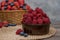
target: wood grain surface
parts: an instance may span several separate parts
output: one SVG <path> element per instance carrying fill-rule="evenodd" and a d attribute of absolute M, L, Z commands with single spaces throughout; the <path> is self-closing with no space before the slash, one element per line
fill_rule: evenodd
<path fill-rule="evenodd" d="M 29 35 L 28 37 L 24 37 L 19 35 L 15 35 L 17 34 L 15 33 L 17 29 L 21 29 L 20 28 L 22 29 L 22 26 L 20 25 L 16 26 L 10 27 L 12 26 L 8 27 L 4 27 L 0 29 L 0 40 L 26 40 L 30 39 L 28 40 L 32 39 L 36 40 L 34 39 L 41 39 L 45 38 L 43 39 L 50 37 L 55 34 L 56 31 L 55 28 L 52 27 L 54 26 L 50 27 L 50 30 L 48 34 L 44 35 L 36 36 L 38 35 Z"/>

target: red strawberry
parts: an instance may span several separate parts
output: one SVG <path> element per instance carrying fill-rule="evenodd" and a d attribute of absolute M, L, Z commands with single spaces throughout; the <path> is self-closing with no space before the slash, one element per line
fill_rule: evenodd
<path fill-rule="evenodd" d="M 43 20 L 39 18 L 37 20 L 38 24 L 43 24 Z"/>
<path fill-rule="evenodd" d="M 19 6 L 19 3 L 18 2 L 14 2 L 15 7 L 16 6 Z"/>
<path fill-rule="evenodd" d="M 8 21 L 3 21 L 4 26 L 8 24 Z"/>
<path fill-rule="evenodd" d="M 37 20 L 35 19 L 33 19 L 32 24 L 37 24 Z"/>
<path fill-rule="evenodd" d="M 14 2 L 14 0 L 9 0 L 9 2 Z"/>
<path fill-rule="evenodd" d="M 2 28 L 3 24 L 4 23 L 0 22 L 0 28 Z"/>
<path fill-rule="evenodd" d="M 31 9 L 29 5 L 26 5 L 26 9 L 29 10 Z"/>
<path fill-rule="evenodd" d="M 45 24 L 49 24 L 50 22 L 49 18 L 45 18 L 44 16 L 43 21 Z"/>
<path fill-rule="evenodd" d="M 19 4 L 23 5 L 24 4 L 24 0 L 18 0 Z"/>
<path fill-rule="evenodd" d="M 2 1 L 1 4 L 2 8 L 4 6 L 6 2 L 4 1 Z"/>
<path fill-rule="evenodd" d="M 0 8 L 3 10 L 4 10 L 4 7 Z"/>
<path fill-rule="evenodd" d="M 18 7 L 14 6 L 13 5 L 12 10 L 17 10 L 17 8 Z"/>
<path fill-rule="evenodd" d="M 11 6 L 9 4 L 7 9 L 10 10 L 11 8 Z"/>
<path fill-rule="evenodd" d="M 20 32 L 23 32 L 23 30 L 19 29 L 16 31 L 17 36 Z"/>

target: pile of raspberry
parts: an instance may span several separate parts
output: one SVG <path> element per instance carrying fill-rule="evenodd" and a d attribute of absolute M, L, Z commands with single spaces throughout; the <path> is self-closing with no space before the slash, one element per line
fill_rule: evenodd
<path fill-rule="evenodd" d="M 5 0 L 6 1 L 2 1 L 0 4 L 0 10 L 29 10 L 30 8 L 30 6 L 25 3 L 24 0 Z"/>
<path fill-rule="evenodd" d="M 50 20 L 46 13 L 45 12 L 44 13 L 42 9 L 37 7 L 35 10 L 30 9 L 27 13 L 23 15 L 22 23 L 25 24 L 35 24 L 33 25 L 38 24 L 50 24 Z"/>

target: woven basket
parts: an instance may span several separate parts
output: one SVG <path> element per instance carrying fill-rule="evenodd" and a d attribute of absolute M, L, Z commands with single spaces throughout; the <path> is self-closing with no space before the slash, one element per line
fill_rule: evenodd
<path fill-rule="evenodd" d="M 0 11 L 0 18 L 2 21 L 6 20 L 10 23 L 15 24 L 21 24 L 22 17 L 23 15 L 26 11 L 24 10 L 13 10 L 9 11 L 8 10 L 4 11 Z"/>
<path fill-rule="evenodd" d="M 31 35 L 44 35 L 49 33 L 50 24 L 46 24 L 40 25 L 36 24 L 38 25 L 32 25 L 28 24 L 30 25 L 24 24 L 22 24 L 23 28 L 25 33 L 27 33 Z"/>

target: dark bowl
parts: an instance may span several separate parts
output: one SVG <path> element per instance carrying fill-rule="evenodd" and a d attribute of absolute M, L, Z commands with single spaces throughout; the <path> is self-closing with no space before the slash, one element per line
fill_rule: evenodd
<path fill-rule="evenodd" d="M 43 25 L 38 24 L 34 25 L 35 24 L 31 24 L 27 25 L 29 24 L 23 24 L 22 22 L 22 24 L 24 31 L 25 32 L 31 35 L 44 35 L 49 33 L 50 24 L 41 24 Z"/>

